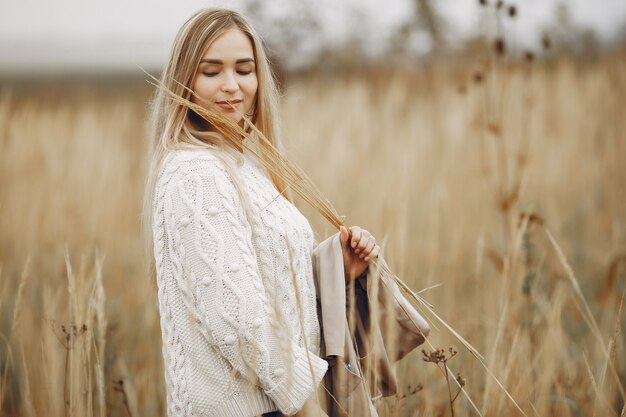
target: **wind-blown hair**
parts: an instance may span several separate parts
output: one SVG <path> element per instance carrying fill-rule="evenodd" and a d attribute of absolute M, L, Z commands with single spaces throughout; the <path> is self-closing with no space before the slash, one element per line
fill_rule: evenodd
<path fill-rule="evenodd" d="M 278 116 L 278 90 L 261 39 L 243 16 L 232 10 L 217 8 L 199 10 L 185 22 L 175 37 L 167 63 L 162 73 L 160 82 L 165 89 L 190 101 L 192 94 L 191 87 L 201 59 L 214 41 L 232 28 L 237 28 L 247 35 L 252 43 L 258 87 L 255 101 L 253 105 L 254 113 L 249 119 L 274 147 L 282 151 L 282 144 L 279 137 Z M 152 104 L 151 130 L 150 134 L 152 154 L 146 181 L 142 219 L 142 225 L 147 254 L 152 252 L 152 236 L 151 231 L 154 194 L 159 172 L 163 161 L 168 152 L 178 149 L 194 149 L 201 148 L 212 149 L 223 161 L 232 160 L 228 155 L 233 155 L 233 149 L 221 135 L 212 129 L 206 131 L 206 122 L 201 123 L 200 116 L 183 105 L 175 102 L 163 88 L 157 88 Z M 277 189 L 283 192 L 286 188 L 283 180 L 272 172 L 268 173 Z M 247 123 L 243 127 L 253 139 L 257 135 Z M 149 256 L 152 265 L 153 257 Z"/>

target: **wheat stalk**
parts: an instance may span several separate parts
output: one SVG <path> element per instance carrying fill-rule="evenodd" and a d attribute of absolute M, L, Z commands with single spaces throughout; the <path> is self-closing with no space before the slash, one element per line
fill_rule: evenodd
<path fill-rule="evenodd" d="M 30 261 L 30 255 L 26 261 L 21 275 L 20 282 L 18 287 L 16 299 L 14 307 L 13 316 L 13 321 L 10 334 L 12 338 L 20 318 L 19 314 L 20 312 L 20 308 L 23 298 L 24 290 L 29 273 Z"/>
<path fill-rule="evenodd" d="M 560 247 L 548 228 L 544 225 L 543 229 L 554 248 L 561 263 L 572 286 L 582 306 L 581 311 L 595 338 L 606 360 L 606 364 L 609 368 L 614 379 L 619 389 L 622 399 L 626 402 L 626 392 L 617 371 L 611 361 L 610 351 L 604 343 L 602 334 L 589 305 L 586 300 L 575 275 Z"/>

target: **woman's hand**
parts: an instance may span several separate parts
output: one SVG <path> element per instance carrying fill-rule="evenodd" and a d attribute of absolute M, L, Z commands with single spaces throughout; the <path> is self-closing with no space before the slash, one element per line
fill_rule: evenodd
<path fill-rule="evenodd" d="M 345 226 L 340 226 L 340 239 L 343 255 L 345 279 L 347 283 L 363 274 L 368 267 L 370 259 L 377 257 L 380 251 L 380 247 L 376 243 L 375 238 L 368 231 L 357 226 L 350 227 L 350 233 Z"/>

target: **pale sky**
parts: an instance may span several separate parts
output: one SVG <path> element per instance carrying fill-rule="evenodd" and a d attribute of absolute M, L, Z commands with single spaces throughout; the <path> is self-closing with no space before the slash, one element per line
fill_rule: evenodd
<path fill-rule="evenodd" d="M 0 19 L 0 73 L 19 71 L 41 73 L 61 71 L 65 69 L 137 70 L 137 66 L 159 69 L 164 63 L 176 31 L 189 16 L 201 7 L 222 6 L 240 9 L 241 0 L 220 0 L 204 1 L 182 0 L 175 1 L 155 0 L 58 0 L 54 1 L 32 0 L 2 0 Z M 268 0 L 262 4 L 269 16 L 287 15 L 298 5 L 306 5 L 306 9 L 321 16 L 321 27 L 312 44 L 303 47 L 303 53 L 314 51 L 318 43 L 339 43 L 346 39 L 356 27 L 362 28 L 363 37 L 373 51 L 382 48 L 389 34 L 409 16 L 413 2 L 409 0 L 301 0 L 299 4 L 291 0 Z M 506 2 L 517 5 L 519 11 L 516 20 L 506 19 L 507 31 L 520 47 L 537 48 L 542 29 L 552 21 L 556 5 L 560 2 L 568 6 L 574 22 L 581 27 L 593 29 L 600 39 L 608 40 L 626 25 L 626 0 L 525 0 L 518 2 Z M 450 38 L 460 38 L 479 31 L 482 22 L 477 0 L 437 0 L 433 2 L 449 24 Z M 428 45 L 417 37 L 415 49 L 427 51 Z"/>

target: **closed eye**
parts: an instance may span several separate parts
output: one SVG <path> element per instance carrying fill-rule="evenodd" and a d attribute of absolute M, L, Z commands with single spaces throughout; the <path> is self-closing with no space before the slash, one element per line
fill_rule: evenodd
<path fill-rule="evenodd" d="M 204 75 L 208 77 L 213 77 L 219 74 L 219 72 L 203 72 Z M 248 75 L 252 73 L 252 71 L 238 71 L 236 72 L 240 75 Z"/>

